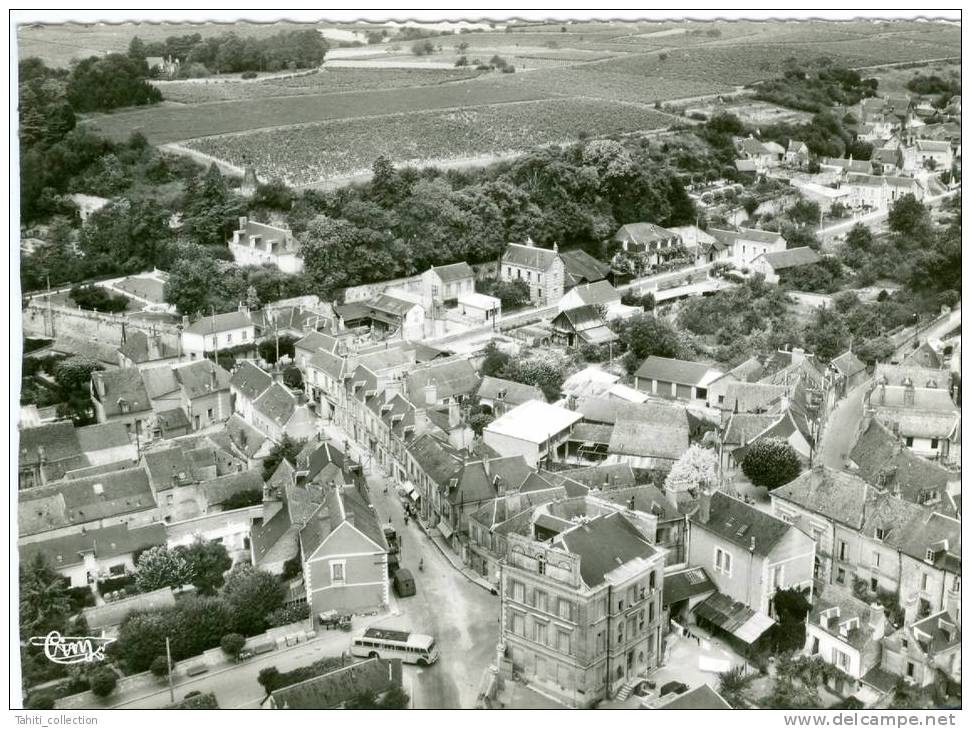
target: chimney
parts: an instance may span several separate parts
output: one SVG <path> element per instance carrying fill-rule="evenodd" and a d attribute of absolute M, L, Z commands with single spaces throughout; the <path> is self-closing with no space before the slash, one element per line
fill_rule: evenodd
<path fill-rule="evenodd" d="M 216 391 L 217 387 L 217 375 L 216 370 L 217 364 L 213 363 L 210 369 L 210 391 Z"/>
<path fill-rule="evenodd" d="M 438 399 L 437 385 L 433 379 L 424 387 L 425 401 L 426 406 L 431 406 L 435 405 Z"/>
<path fill-rule="evenodd" d="M 449 402 L 448 409 L 448 420 L 449 428 L 452 429 L 458 427 L 461 421 L 459 404 L 454 399 Z"/>
<path fill-rule="evenodd" d="M 754 552 L 756 548 L 756 540 L 754 536 L 752 536 L 751 539 L 749 548 L 750 552 Z"/>
<path fill-rule="evenodd" d="M 904 383 L 903 401 L 905 406 L 909 407 L 913 407 L 915 403 L 915 389 L 913 384 L 908 378 Z"/>
<path fill-rule="evenodd" d="M 527 237 L 525 244 L 528 247 L 534 247 L 535 245 L 534 241 L 530 238 L 532 237 Z"/>
<path fill-rule="evenodd" d="M 103 400 L 106 396 L 106 390 L 105 385 L 103 379 L 100 375 L 96 375 L 94 379 L 95 384 L 99 399 Z"/>
<path fill-rule="evenodd" d="M 707 489 L 703 489 L 700 494 L 699 499 L 699 508 L 698 513 L 699 521 L 703 524 L 708 524 L 710 517 L 711 495 Z"/>
<path fill-rule="evenodd" d="M 501 497 L 505 495 L 505 485 L 503 480 L 500 475 L 496 474 L 493 479 L 493 484 L 498 496 Z"/>
<path fill-rule="evenodd" d="M 884 637 L 886 630 L 886 617 L 884 607 L 879 603 L 875 602 L 870 605 L 870 614 L 869 627 L 871 628 L 874 640 L 878 640 Z"/>

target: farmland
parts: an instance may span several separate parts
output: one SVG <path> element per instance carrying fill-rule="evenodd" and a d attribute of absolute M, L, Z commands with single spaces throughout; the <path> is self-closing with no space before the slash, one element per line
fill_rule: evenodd
<path fill-rule="evenodd" d="M 581 130 L 594 136 L 664 126 L 665 117 L 650 111 L 655 104 L 688 99 L 724 94 L 775 76 L 792 58 L 801 65 L 824 58 L 834 64 L 865 67 L 957 56 L 960 52 L 960 28 L 938 23 L 899 22 L 668 21 L 627 23 L 594 22 L 536 23 L 468 27 L 465 32 L 429 37 L 434 53 L 417 56 L 408 40 L 396 41 L 400 28 L 393 24 L 315 24 L 332 42 L 363 39 L 365 31 L 388 30 L 387 42 L 331 49 L 318 73 L 281 78 L 195 80 L 158 83 L 168 101 L 157 107 L 126 110 L 82 120 L 118 140 L 138 129 L 153 144 L 177 143 L 237 166 L 245 159 L 254 164 L 260 177 L 283 177 L 299 184 L 367 169 L 379 153 L 398 161 L 437 160 L 506 153 L 535 144 L 569 141 Z M 224 24 L 49 26 L 19 29 L 22 56 L 36 51 L 43 57 L 63 61 L 68 54 L 124 50 L 133 34 L 149 41 L 180 33 L 218 34 L 229 29 Z M 496 54 L 515 68 L 515 74 L 474 69 Z M 273 33 L 282 28 L 273 24 L 246 24 L 235 29 L 240 35 Z M 468 66 L 455 68 L 456 59 L 465 56 Z M 553 108 L 568 115 L 556 120 Z"/>
<path fill-rule="evenodd" d="M 196 140 L 187 144 L 188 148 L 240 165 L 249 160 L 266 176 L 283 178 L 293 184 L 305 184 L 326 178 L 347 176 L 367 171 L 378 156 L 387 155 L 403 162 L 425 164 L 451 159 L 491 155 L 498 156 L 545 144 L 571 141 L 594 128 L 601 134 L 626 133 L 663 127 L 670 121 L 666 116 L 634 106 L 591 101 L 558 99 L 550 101 L 487 106 L 443 112 L 416 113 L 379 117 L 362 124 L 356 121 L 338 121 Z"/>

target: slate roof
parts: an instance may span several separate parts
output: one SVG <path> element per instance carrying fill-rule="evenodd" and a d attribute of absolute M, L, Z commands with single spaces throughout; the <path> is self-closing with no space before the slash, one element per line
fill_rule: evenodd
<path fill-rule="evenodd" d="M 209 506 L 219 505 L 234 495 L 249 491 L 262 491 L 264 483 L 260 471 L 255 469 L 226 475 L 204 482 L 199 487 L 205 495 Z"/>
<path fill-rule="evenodd" d="M 430 270 L 436 274 L 443 283 L 447 283 L 469 278 L 474 278 L 474 270 L 464 261 L 441 266 L 433 266 Z"/>
<path fill-rule="evenodd" d="M 593 588 L 605 582 L 607 575 L 618 567 L 638 558 L 648 559 L 656 554 L 655 550 L 623 515 L 617 512 L 595 518 L 584 524 L 579 525 L 557 536 L 552 543 L 570 553 L 580 555 L 580 577 L 588 587 Z"/>
<path fill-rule="evenodd" d="M 177 446 L 158 450 L 150 451 L 143 454 L 143 461 L 155 489 L 165 489 L 177 484 L 182 485 L 198 480 L 198 475 L 185 450 L 181 447 Z"/>
<path fill-rule="evenodd" d="M 195 399 L 220 391 L 229 390 L 230 376 L 228 372 L 208 359 L 198 361 L 179 366 L 173 370 L 184 392 L 189 399 Z"/>
<path fill-rule="evenodd" d="M 941 611 L 914 623 L 909 630 L 918 640 L 920 647 L 926 654 L 933 655 L 956 648 L 960 647 L 962 634 L 960 622 L 956 621 L 947 611 Z M 946 623 L 952 626 L 950 630 L 944 630 L 942 623 Z M 929 640 L 926 636 L 930 636 Z"/>
<path fill-rule="evenodd" d="M 52 352 L 70 355 L 79 355 L 99 363 L 117 367 L 119 363 L 116 348 L 112 345 L 104 343 L 91 339 L 87 339 L 59 333 L 51 345 Z"/>
<path fill-rule="evenodd" d="M 603 464 L 595 466 L 565 470 L 557 473 L 568 477 L 590 488 L 603 489 L 627 487 L 635 485 L 635 477 L 632 466 L 626 463 L 617 464 Z"/>
<path fill-rule="evenodd" d="M 836 167 L 851 173 L 866 173 L 870 172 L 870 166 L 869 162 L 862 160 L 855 160 L 844 158 L 838 158 L 824 157 L 819 160 L 819 164 L 822 166 Z"/>
<path fill-rule="evenodd" d="M 817 252 L 808 246 L 802 246 L 781 251 L 764 253 L 759 256 L 769 263 L 775 271 L 783 270 L 800 266 L 816 264 L 822 260 Z"/>
<path fill-rule="evenodd" d="M 244 360 L 239 365 L 230 378 L 230 385 L 248 399 L 254 400 L 268 388 L 273 383 L 273 379 L 270 375 L 254 364 Z"/>
<path fill-rule="evenodd" d="M 407 448 L 414 459 L 435 485 L 445 485 L 451 478 L 455 477 L 462 465 L 462 460 L 459 454 L 450 445 L 430 434 L 424 434 L 416 438 Z"/>
<path fill-rule="evenodd" d="M 738 230 L 729 230 L 709 228 L 708 233 L 721 243 L 729 247 L 733 246 L 736 241 L 741 240 L 770 244 L 785 240 L 778 232 L 760 230 L 749 228 L 741 228 Z"/>
<path fill-rule="evenodd" d="M 614 241 L 629 241 L 647 248 L 652 243 L 679 237 L 678 233 L 652 223 L 641 222 L 623 225 L 614 235 Z"/>
<path fill-rule="evenodd" d="M 347 367 L 348 360 L 345 358 L 327 351 L 318 350 L 310 357 L 309 362 L 310 366 L 325 373 L 338 382 L 341 382 L 349 373 Z"/>
<path fill-rule="evenodd" d="M 701 522 L 700 512 L 696 511 L 690 518 L 692 528 L 703 528 L 718 537 L 748 551 L 754 544 L 754 552 L 762 556 L 768 556 L 773 549 L 793 527 L 788 523 L 744 502 L 717 491 L 711 494 L 709 518 L 707 522 Z"/>
<path fill-rule="evenodd" d="M 595 424 L 580 422 L 575 425 L 569 439 L 573 441 L 605 444 L 609 444 L 613 430 L 613 425 Z"/>
<path fill-rule="evenodd" d="M 190 427 L 188 416 L 180 406 L 166 410 L 157 412 L 156 417 L 159 424 L 163 431 L 163 435 L 174 432 L 181 429 L 186 429 Z"/>
<path fill-rule="evenodd" d="M 635 373 L 635 377 L 694 386 L 705 386 L 722 374 L 719 370 L 702 363 L 650 355 L 640 366 Z"/>
<path fill-rule="evenodd" d="M 560 256 L 565 268 L 565 279 L 564 283 L 566 288 L 585 282 L 596 282 L 604 279 L 611 269 L 610 265 L 598 260 L 581 249 L 575 249 L 562 252 Z"/>
<path fill-rule="evenodd" d="M 184 329 L 186 333 L 202 335 L 210 335 L 214 333 L 227 332 L 254 326 L 249 312 L 234 311 L 213 316 L 203 316 Z"/>
<path fill-rule="evenodd" d="M 325 333 L 317 331 L 312 331 L 307 334 L 296 342 L 293 347 L 312 352 L 324 351 L 327 352 L 334 352 L 337 348 L 337 339 Z"/>
<path fill-rule="evenodd" d="M 166 544 L 166 532 L 164 524 L 152 524 L 147 526 L 129 529 L 127 524 L 121 524 L 58 537 L 42 541 L 25 544 L 19 547 L 21 562 L 32 560 L 37 553 L 43 554 L 53 568 L 58 569 L 84 563 L 83 553 L 91 552 L 99 560 L 125 555 L 146 548 Z"/>
<path fill-rule="evenodd" d="M 355 486 L 346 486 L 339 488 L 326 488 L 325 503 L 300 531 L 300 539 L 304 559 L 309 559 L 329 535 L 347 521 L 357 530 L 370 540 L 380 549 L 387 550 L 387 542 L 375 511 L 370 508 Z"/>
<path fill-rule="evenodd" d="M 960 521 L 952 517 L 938 513 L 932 513 L 928 508 L 916 520 L 911 522 L 903 534 L 900 544 L 901 551 L 918 560 L 928 562 L 928 551 L 933 553 L 932 563 L 937 568 L 960 574 L 961 566 L 961 544 L 962 538 Z"/>
<path fill-rule="evenodd" d="M 660 424 L 673 424 L 679 428 L 683 425 L 686 430 L 688 428 L 687 411 L 685 407 L 675 403 L 659 400 L 650 400 L 642 403 L 628 402 L 614 398 L 600 397 L 584 397 L 577 400 L 576 411 L 582 414 L 584 420 L 589 422 L 613 424 L 622 419 L 651 421 Z"/>
<path fill-rule="evenodd" d="M 394 347 L 360 354 L 357 359 L 359 365 L 367 368 L 374 373 L 378 374 L 385 370 L 411 365 L 415 363 L 415 350 L 406 350 L 399 347 Z"/>
<path fill-rule="evenodd" d="M 861 528 L 866 517 L 868 505 L 872 504 L 876 490 L 863 479 L 848 472 L 818 465 L 800 475 L 792 481 L 772 491 L 772 496 L 797 505 L 857 530 Z"/>
<path fill-rule="evenodd" d="M 657 487 L 651 484 L 643 484 L 638 486 L 622 487 L 611 486 L 600 491 L 593 492 L 591 495 L 641 512 L 657 516 L 660 521 L 677 520 L 682 518 L 676 504 L 662 491 Z"/>
<path fill-rule="evenodd" d="M 131 440 L 123 423 L 119 422 L 96 424 L 82 427 L 77 429 L 76 434 L 81 450 L 85 453 L 107 449 L 127 446 L 131 445 Z"/>
<path fill-rule="evenodd" d="M 145 332 L 137 330 L 128 334 L 125 340 L 117 351 L 136 364 L 142 364 L 148 362 L 178 357 L 178 348 L 168 344 L 159 336 L 151 336 Z"/>
<path fill-rule="evenodd" d="M 106 416 L 118 415 L 122 413 L 119 401 L 126 401 L 130 406 L 130 413 L 137 413 L 151 410 L 151 404 L 140 371 L 136 368 L 124 368 L 115 370 L 97 371 L 92 373 L 93 381 L 104 383 L 105 396 L 98 399 L 102 402 Z"/>
<path fill-rule="evenodd" d="M 415 369 L 408 373 L 406 380 L 408 399 L 417 407 L 425 407 L 425 387 L 432 383 L 436 386 L 438 400 L 448 397 L 452 398 L 458 395 L 470 395 L 478 384 L 478 373 L 470 361 L 466 359 L 434 362 L 428 365 Z"/>
<path fill-rule="evenodd" d="M 894 365 L 881 363 L 877 363 L 874 376 L 877 383 L 884 383 L 891 386 L 902 386 L 907 380 L 916 387 L 921 387 L 925 388 L 933 386 L 946 389 L 950 382 L 950 371 L 946 369 L 927 368 L 919 365 L 903 364 Z"/>
<path fill-rule="evenodd" d="M 660 423 L 621 419 L 616 422 L 612 432 L 608 449 L 612 454 L 677 460 L 689 447 L 689 433 L 686 423 L 683 427 L 674 423 Z"/>
<path fill-rule="evenodd" d="M 551 249 L 543 248 L 532 245 L 510 243 L 502 256 L 502 264 L 510 264 L 541 271 L 547 270 L 559 256 L 558 252 Z"/>
<path fill-rule="evenodd" d="M 499 400 L 510 405 L 515 406 L 530 400 L 545 400 L 541 390 L 535 386 L 527 385 L 513 381 L 484 375 L 479 385 L 477 396 L 481 399 Z"/>
<path fill-rule="evenodd" d="M 753 382 L 757 381 L 761 378 L 763 371 L 763 365 L 757 357 L 753 356 L 732 368 L 729 372 L 739 380 L 743 382 Z"/>
<path fill-rule="evenodd" d="M 271 699 L 274 707 L 295 710 L 329 709 L 336 708 L 353 699 L 364 690 L 378 695 L 384 693 L 395 687 L 402 687 L 402 662 L 397 659 L 388 661 L 376 658 L 358 662 L 325 674 L 271 692 Z"/>
<path fill-rule="evenodd" d="M 563 328 L 578 333 L 582 333 L 589 330 L 604 328 L 604 319 L 598 306 L 585 304 L 561 311 L 553 320 L 552 324 L 555 329 Z"/>
<path fill-rule="evenodd" d="M 717 592 L 717 588 L 703 567 L 692 567 L 678 572 L 665 574 L 663 586 L 663 605 L 667 606 L 709 592 Z"/>
<path fill-rule="evenodd" d="M 857 465 L 859 475 L 871 483 L 879 485 L 882 474 L 887 473 L 891 476 L 886 488 L 899 488 L 901 497 L 909 501 L 918 502 L 921 492 L 937 491 L 942 497 L 949 481 L 960 481 L 960 474 L 950 471 L 915 454 L 903 445 L 888 428 L 874 418 L 863 429 L 849 454 L 849 458 Z"/>
<path fill-rule="evenodd" d="M 238 414 L 234 413 L 225 423 L 226 432 L 234 446 L 238 448 L 246 457 L 251 458 L 258 452 L 267 439 L 266 435 L 248 423 Z"/>
<path fill-rule="evenodd" d="M 289 422 L 297 406 L 297 398 L 286 388 L 278 383 L 273 383 L 253 403 L 253 408 L 278 425 L 284 425 Z"/>

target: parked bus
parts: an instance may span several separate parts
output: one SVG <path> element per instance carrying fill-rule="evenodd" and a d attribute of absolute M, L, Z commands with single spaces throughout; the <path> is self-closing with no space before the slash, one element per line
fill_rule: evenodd
<path fill-rule="evenodd" d="M 413 663 L 423 666 L 435 663 L 440 658 L 435 640 L 432 636 L 405 631 L 371 627 L 356 635 L 352 641 L 351 652 L 353 656 L 362 658 L 377 657 L 384 659 L 400 659 L 406 663 Z"/>

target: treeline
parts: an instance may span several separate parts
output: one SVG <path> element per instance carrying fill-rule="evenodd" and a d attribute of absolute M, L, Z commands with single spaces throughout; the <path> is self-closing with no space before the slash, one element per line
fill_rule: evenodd
<path fill-rule="evenodd" d="M 128 56 L 142 63 L 147 56 L 177 59 L 180 63 L 179 76 L 191 75 L 191 67 L 197 66 L 213 73 L 262 72 L 272 72 L 290 69 L 314 68 L 321 64 L 328 47 L 327 43 L 320 33 L 313 29 L 284 31 L 265 37 L 243 36 L 230 32 L 204 39 L 200 34 L 172 36 L 160 42 L 144 42 L 137 36 L 130 42 Z"/>
<path fill-rule="evenodd" d="M 909 91 L 924 96 L 935 95 L 934 104 L 936 108 L 944 108 L 952 97 L 961 94 L 961 80 L 958 74 L 952 73 L 946 79 L 935 74 L 927 75 L 918 75 L 912 78 L 907 82 L 906 86 Z"/>
<path fill-rule="evenodd" d="M 754 98 L 777 104 L 788 108 L 811 112 L 821 112 L 835 105 L 851 106 L 857 104 L 861 99 L 874 96 L 879 82 L 873 78 L 863 79 L 857 71 L 835 66 L 827 66 L 816 70 L 808 70 L 798 67 L 791 67 L 785 70 L 783 77 L 762 82 L 756 86 Z"/>

